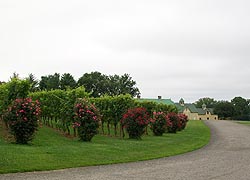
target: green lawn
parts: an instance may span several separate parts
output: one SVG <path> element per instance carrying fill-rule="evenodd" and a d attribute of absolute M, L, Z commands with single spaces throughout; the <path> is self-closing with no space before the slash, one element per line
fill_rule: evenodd
<path fill-rule="evenodd" d="M 64 137 L 53 130 L 46 127 L 41 128 L 37 134 L 36 137 L 31 145 L 18 145 L 9 142 L 5 142 L 1 136 L 0 139 L 0 173 L 35 171 L 58 169 L 85 166 L 106 164 L 128 162 L 146 160 L 163 157 L 171 156 L 195 150 L 202 147 L 208 143 L 210 138 L 210 131 L 208 127 L 206 127 L 202 121 L 189 121 L 187 128 L 183 131 L 176 134 L 165 134 L 161 137 L 145 136 L 140 141 L 134 140 L 117 138 L 98 135 L 94 137 L 91 143 L 81 142 L 76 139 L 71 139 Z M 1 126 L 0 131 L 2 131 Z"/>
<path fill-rule="evenodd" d="M 250 125 L 250 121 L 236 121 L 237 123 L 246 125 Z"/>

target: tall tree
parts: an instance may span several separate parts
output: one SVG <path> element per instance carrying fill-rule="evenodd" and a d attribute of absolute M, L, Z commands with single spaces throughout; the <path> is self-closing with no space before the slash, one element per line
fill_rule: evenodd
<path fill-rule="evenodd" d="M 249 105 L 249 101 L 241 97 L 235 97 L 235 98 L 231 100 L 231 102 L 233 105 L 235 109 L 235 114 L 237 119 L 246 119 L 250 118 L 248 117 L 250 113 Z"/>
<path fill-rule="evenodd" d="M 39 83 L 39 88 L 42 90 L 47 90 L 60 89 L 60 75 L 59 73 L 55 73 L 54 75 L 43 76 L 41 77 L 41 81 Z"/>
<path fill-rule="evenodd" d="M 47 86 L 47 90 L 58 89 L 60 89 L 60 74 L 58 73 L 53 74 L 55 75 L 49 75 L 48 78 Z"/>
<path fill-rule="evenodd" d="M 139 90 L 136 86 L 136 83 L 129 74 L 125 74 L 121 76 L 117 75 L 108 76 L 100 73 L 101 72 L 93 72 L 89 73 L 85 73 L 82 77 L 79 78 L 78 82 L 78 86 L 84 86 L 86 90 L 86 91 L 91 93 L 93 97 L 98 97 L 107 94 L 111 96 L 113 96 L 123 94 L 129 94 L 133 97 L 134 97 L 140 94 Z"/>
<path fill-rule="evenodd" d="M 65 89 L 70 88 L 72 89 L 76 87 L 76 82 L 73 76 L 69 73 L 65 73 L 61 76 L 60 85 L 61 89 L 67 90 Z"/>
<path fill-rule="evenodd" d="M 202 108 L 202 105 L 205 104 L 207 108 L 214 108 L 214 107 L 216 103 L 216 102 L 213 98 L 205 97 L 204 98 L 200 98 L 199 100 L 195 102 L 195 106 L 198 108 Z"/>
<path fill-rule="evenodd" d="M 109 87 L 108 87 L 110 95 L 111 95 L 130 94 L 133 98 L 134 97 L 140 94 L 140 92 L 138 88 L 136 86 L 136 81 L 132 80 L 132 76 L 131 78 L 129 74 L 125 74 L 121 76 L 116 75 L 110 76 L 109 77 Z"/>
<path fill-rule="evenodd" d="M 95 97 L 99 97 L 107 93 L 107 77 L 99 72 L 95 71 L 97 72 L 86 73 L 81 77 L 79 79 L 77 84 L 79 85 L 77 86 L 84 86 L 87 92 L 91 93 L 91 96 Z"/>
<path fill-rule="evenodd" d="M 31 86 L 31 87 L 30 91 L 33 92 L 37 91 L 38 89 L 38 81 L 32 73 L 31 74 L 30 73 L 26 79 L 27 80 L 30 82 Z"/>
<path fill-rule="evenodd" d="M 41 76 L 41 79 L 39 83 L 39 89 L 42 90 L 46 90 L 47 88 L 48 76 Z"/>
<path fill-rule="evenodd" d="M 214 107 L 214 113 L 218 115 L 220 119 L 225 119 L 232 118 L 235 114 L 235 109 L 232 103 L 231 103 L 227 101 L 218 101 Z"/>

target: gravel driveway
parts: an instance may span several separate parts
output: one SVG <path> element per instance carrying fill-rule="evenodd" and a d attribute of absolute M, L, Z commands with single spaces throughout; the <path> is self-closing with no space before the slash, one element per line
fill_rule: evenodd
<path fill-rule="evenodd" d="M 205 123 L 210 127 L 212 136 L 210 144 L 199 150 L 189 153 L 177 156 L 148 161 L 122 164 L 78 168 L 43 172 L 20 173 L 0 175 L 0 180 L 18 180 L 22 179 L 29 180 L 80 180 L 80 179 L 87 180 L 98 180 L 102 179 L 115 180 L 153 180 L 151 179 L 164 180 L 168 179 L 175 180 L 212 180 L 216 179 L 221 180 L 246 180 L 250 179 L 250 127 L 238 124 L 228 121 L 206 121 Z"/>

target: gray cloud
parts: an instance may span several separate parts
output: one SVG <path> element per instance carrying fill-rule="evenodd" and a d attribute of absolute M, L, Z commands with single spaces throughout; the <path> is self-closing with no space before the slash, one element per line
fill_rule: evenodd
<path fill-rule="evenodd" d="M 56 72 L 71 72 L 77 79 L 85 72 L 98 71 L 108 74 L 118 74 L 129 73 L 137 82 L 143 97 L 156 97 L 160 95 L 166 98 L 171 98 L 176 101 L 182 97 L 191 103 L 201 97 L 208 96 L 218 99 L 231 99 L 238 95 L 249 98 L 250 86 L 248 82 L 250 62 L 250 21 L 250 2 L 246 0 L 233 1 L 219 0 L 195 0 L 185 1 L 181 0 L 159 1 L 142 0 L 134 1 L 120 1 L 114 0 L 102 1 L 98 0 L 89 2 L 80 0 L 68 1 L 64 0 L 24 1 L 11 0 L 0 2 L 0 57 L 1 61 L 0 74 L 1 80 L 8 80 L 9 76 L 15 71 L 24 76 L 32 72 L 38 77 Z"/>

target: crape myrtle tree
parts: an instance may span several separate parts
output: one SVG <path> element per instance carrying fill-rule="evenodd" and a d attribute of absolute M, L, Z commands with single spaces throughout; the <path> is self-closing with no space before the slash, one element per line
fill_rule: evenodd
<path fill-rule="evenodd" d="M 7 110 L 9 105 L 16 99 L 19 98 L 19 99 L 24 98 L 26 98 L 30 90 L 30 84 L 28 80 L 20 80 L 19 78 L 13 77 L 12 77 L 10 81 L 1 85 L 0 86 L 0 100 L 1 98 L 0 105 L 0 116 L 4 115 L 5 111 Z M 5 123 L 7 123 L 7 119 L 5 119 Z"/>

